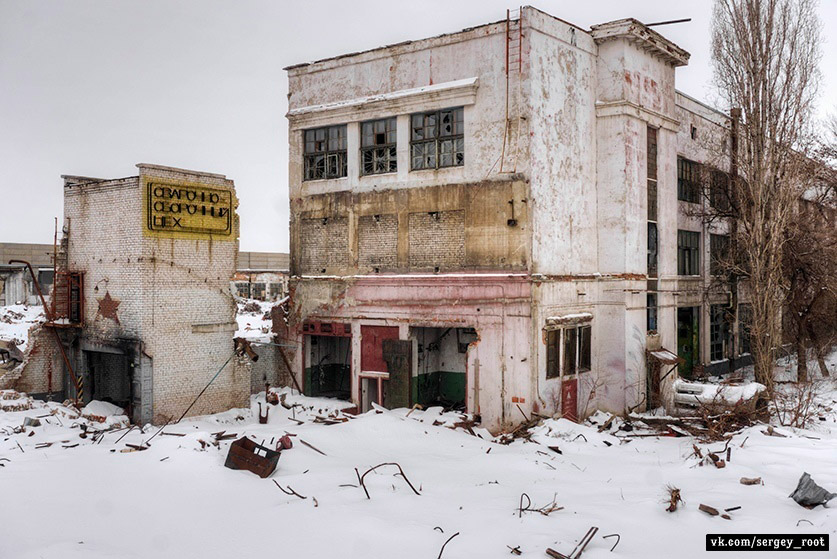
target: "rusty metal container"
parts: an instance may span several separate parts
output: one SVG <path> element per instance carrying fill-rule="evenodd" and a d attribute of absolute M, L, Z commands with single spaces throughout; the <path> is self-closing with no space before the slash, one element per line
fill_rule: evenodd
<path fill-rule="evenodd" d="M 280 456 L 280 451 L 275 451 L 263 446 L 245 437 L 241 437 L 233 442 L 230 447 L 228 453 L 224 466 L 231 469 L 242 469 L 250 471 L 263 479 L 271 475 L 275 469 Z"/>

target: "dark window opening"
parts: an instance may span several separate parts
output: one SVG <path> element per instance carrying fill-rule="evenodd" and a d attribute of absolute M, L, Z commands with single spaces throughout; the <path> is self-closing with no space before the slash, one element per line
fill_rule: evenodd
<path fill-rule="evenodd" d="M 751 347 L 750 332 L 752 321 L 752 307 L 748 304 L 741 304 L 738 308 L 739 338 L 739 354 L 747 354 L 751 352 Z"/>
<path fill-rule="evenodd" d="M 657 303 L 657 293 L 649 293 L 647 296 L 647 331 L 657 331 L 657 318 L 658 314 Z"/>
<path fill-rule="evenodd" d="M 397 172 L 397 160 L 396 117 L 384 119 L 364 122 L 361 125 L 361 171 L 363 175 Z"/>
<path fill-rule="evenodd" d="M 411 115 L 411 170 L 431 169 L 464 165 L 464 109 L 461 107 Z"/>
<path fill-rule="evenodd" d="M 560 330 L 549 330 L 547 333 L 547 364 L 546 377 L 547 379 L 558 378 L 560 375 L 559 363 L 560 365 Z"/>
<path fill-rule="evenodd" d="M 658 244 L 657 225 L 653 222 L 648 222 L 647 227 L 647 270 L 648 277 L 655 278 L 658 276 Z"/>
<path fill-rule="evenodd" d="M 729 253 L 729 236 L 725 235 L 710 234 L 710 275 L 717 276 L 722 274 L 724 270 L 729 264 L 727 261 Z"/>
<path fill-rule="evenodd" d="M 710 203 L 712 207 L 721 212 L 729 212 L 731 208 L 730 194 L 730 179 L 728 174 L 722 171 L 716 169 L 711 172 L 710 179 Z"/>
<path fill-rule="evenodd" d="M 312 180 L 347 177 L 346 155 L 347 145 L 346 138 L 346 124 L 326 127 L 304 130 L 304 171 L 303 180 Z"/>
<path fill-rule="evenodd" d="M 678 200 L 694 203 L 700 202 L 700 167 L 698 163 L 679 157 L 677 160 L 678 182 Z"/>
<path fill-rule="evenodd" d="M 727 355 L 727 348 L 729 341 L 729 326 L 728 322 L 729 318 L 725 305 L 711 305 L 710 310 L 710 361 L 719 361 L 725 359 Z"/>
<path fill-rule="evenodd" d="M 700 237 L 700 232 L 695 232 L 682 230 L 678 230 L 678 275 L 700 275 L 699 265 L 700 261 L 699 255 Z"/>

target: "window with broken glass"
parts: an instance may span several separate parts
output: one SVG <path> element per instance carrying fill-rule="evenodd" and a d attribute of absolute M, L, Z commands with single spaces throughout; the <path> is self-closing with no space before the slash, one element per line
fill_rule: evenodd
<path fill-rule="evenodd" d="M 740 304 L 738 307 L 738 313 L 739 347 L 739 355 L 748 354 L 751 352 L 751 343 L 750 334 L 752 319 L 752 306 L 748 304 Z"/>
<path fill-rule="evenodd" d="M 581 325 L 555 329 L 547 330 L 547 366 L 546 379 L 558 378 L 562 375 L 570 375 L 591 370 L 591 325 Z"/>
<path fill-rule="evenodd" d="M 396 142 L 396 117 L 361 122 L 361 174 L 368 175 L 397 172 Z"/>
<path fill-rule="evenodd" d="M 464 109 L 460 107 L 437 111 L 411 114 L 411 170 L 432 169 L 464 165 Z"/>
<path fill-rule="evenodd" d="M 679 156 L 677 160 L 678 182 L 678 200 L 694 203 L 699 203 L 700 197 L 699 164 Z"/>
<path fill-rule="evenodd" d="M 710 234 L 710 274 L 713 276 L 718 276 L 722 274 L 725 267 L 729 265 L 727 261 L 729 250 L 729 235 L 722 235 Z"/>
<path fill-rule="evenodd" d="M 306 130 L 304 132 L 304 180 L 312 180 L 347 177 L 347 156 L 346 125 L 338 125 Z"/>
<path fill-rule="evenodd" d="M 726 358 L 727 350 L 727 346 L 729 342 L 729 333 L 728 314 L 726 311 L 726 305 L 711 305 L 710 310 L 710 361 L 720 361 Z"/>
<path fill-rule="evenodd" d="M 700 260 L 699 256 L 700 232 L 695 232 L 683 230 L 678 230 L 678 275 L 700 275 L 699 266 Z"/>

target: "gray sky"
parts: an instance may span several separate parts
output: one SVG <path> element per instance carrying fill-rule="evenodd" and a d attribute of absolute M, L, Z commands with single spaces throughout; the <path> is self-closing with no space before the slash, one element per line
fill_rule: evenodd
<path fill-rule="evenodd" d="M 283 66 L 402 41 L 422 38 L 504 18 L 506 8 L 517 7 L 499 0 L 423 0 L 419 2 L 364 0 L 309 0 L 297 3 L 261 0 L 72 0 L 0 0 L 0 237 L 1 242 L 53 242 L 53 217 L 62 215 L 62 173 L 116 178 L 136 174 L 135 163 L 147 162 L 222 173 L 235 181 L 240 202 L 241 250 L 287 251 L 288 245 L 286 78 Z M 627 16 L 649 22 L 692 17 L 691 23 L 658 27 L 659 31 L 692 54 L 690 65 L 677 70 L 677 89 L 712 102 L 709 44 L 710 1 L 675 2 L 670 0 L 541 0 L 534 6 L 583 27 Z M 837 52 L 833 27 L 825 26 L 822 107 L 832 111 L 837 101 Z M 822 21 L 837 22 L 837 0 L 820 0 Z"/>

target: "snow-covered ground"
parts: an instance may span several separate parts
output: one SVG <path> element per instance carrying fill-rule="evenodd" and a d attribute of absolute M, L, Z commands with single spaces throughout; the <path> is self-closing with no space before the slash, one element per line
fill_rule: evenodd
<path fill-rule="evenodd" d="M 271 332 L 272 322 L 269 312 L 276 302 L 265 302 L 252 299 L 236 299 L 237 309 L 236 319 L 238 326 L 235 337 L 241 337 L 253 342 L 270 343 L 272 336 Z"/>
<path fill-rule="evenodd" d="M 0 340 L 11 341 L 17 345 L 21 352 L 25 352 L 30 328 L 37 324 L 45 322 L 45 317 L 43 311 L 43 307 L 39 305 L 10 305 L 6 306 L 0 306 Z"/>
<path fill-rule="evenodd" d="M 837 392 L 832 381 L 822 401 L 833 408 L 811 430 L 776 429 L 788 437 L 764 435 L 764 426 L 745 429 L 730 440 L 731 460 L 724 469 L 697 465 L 691 437 L 640 437 L 619 428 L 619 421 L 600 434 L 595 425 L 577 425 L 564 420 L 547 420 L 533 430 L 532 442 L 517 440 L 508 446 L 491 442 L 486 432 L 450 428 L 460 417 L 434 410 L 372 412 L 334 424 L 316 423 L 315 418 L 344 417 L 337 401 L 289 395 L 285 402 L 300 404 L 291 410 L 271 405 L 268 424 L 258 424 L 258 402 L 265 408 L 264 393 L 253 398 L 251 408 L 186 420 L 163 431 L 186 436 L 157 435 L 145 451 L 122 452 L 149 440 L 159 428 L 113 431 L 94 441 L 91 433 L 105 425 L 80 418 L 64 406 L 34 402 L 34 409 L 0 413 L 0 558 L 205 558 L 248 557 L 436 558 L 445 540 L 444 559 L 510 557 L 510 548 L 519 547 L 523 557 L 544 557 L 547 546 L 568 555 L 591 525 L 600 529 L 584 552 L 583 558 L 704 557 L 706 533 L 829 533 L 833 551 L 837 534 L 837 507 L 805 510 L 788 497 L 804 471 L 825 488 L 837 492 Z M 217 431 L 249 436 L 272 447 L 283 434 L 292 432 L 293 448 L 284 451 L 270 480 L 223 467 L 230 441 L 211 444 Z M 421 495 L 415 495 L 393 467 L 385 466 L 365 477 L 371 500 L 359 486 L 355 468 L 362 472 L 382 462 L 398 462 Z M 675 513 L 666 512 L 666 485 L 678 487 L 685 502 Z M 536 509 L 553 503 L 562 509 L 547 514 L 518 511 L 523 492 Z M 727 520 L 698 511 L 700 503 L 722 509 L 740 506 Z M 761 477 L 764 485 L 740 485 L 741 477 Z M 43 425 L 19 429 L 26 417 L 39 418 Z M 723 444 L 697 445 L 703 450 L 721 451 Z M 834 557 L 833 553 L 805 553 L 806 557 Z M 305 497 L 284 494 L 274 482 Z M 737 554 L 712 553 L 711 557 L 741 557 Z M 81 423 L 88 425 L 86 438 L 81 438 Z M 769 552 L 770 558 L 797 555 Z M 303 439 L 326 455 L 301 443 Z M 592 418 L 601 425 L 606 416 Z"/>

